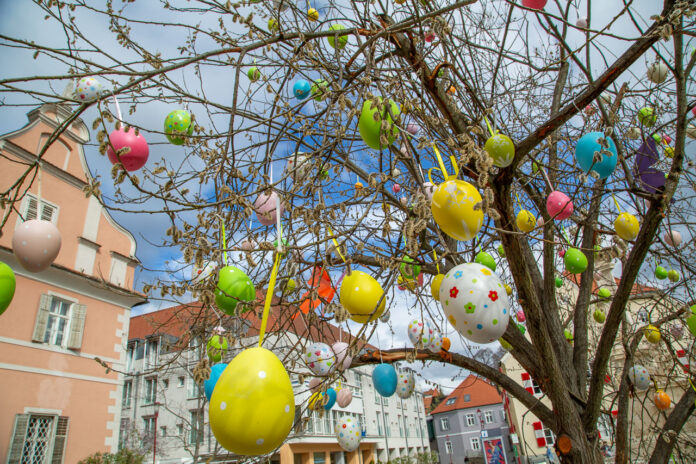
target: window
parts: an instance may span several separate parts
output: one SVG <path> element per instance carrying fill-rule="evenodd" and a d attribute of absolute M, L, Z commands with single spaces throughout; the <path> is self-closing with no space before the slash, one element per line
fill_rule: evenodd
<path fill-rule="evenodd" d="M 144 404 L 153 404 L 156 399 L 156 388 L 157 382 L 156 377 L 153 377 L 145 379 L 145 389 Z"/>
<path fill-rule="evenodd" d="M 540 387 L 536 382 L 536 381 L 532 379 L 532 383 L 533 391 L 535 396 L 542 395 L 543 393 L 542 389 Z"/>
<path fill-rule="evenodd" d="M 162 387 L 163 389 L 167 389 L 169 386 L 169 381 L 168 379 L 164 379 L 162 382 Z"/>
<path fill-rule="evenodd" d="M 475 418 L 474 414 L 468 413 L 470 414 L 466 414 L 466 425 L 469 426 L 474 426 L 475 424 Z"/>
<path fill-rule="evenodd" d="M 484 413 L 485 423 L 489 424 L 494 422 L 494 418 L 493 413 L 492 411 L 487 411 Z"/>
<path fill-rule="evenodd" d="M 385 421 L 385 434 L 388 436 L 392 436 L 390 418 L 389 420 L 389 415 L 388 413 L 384 413 Z"/>
<path fill-rule="evenodd" d="M 48 203 L 42 198 L 39 205 L 38 198 L 32 194 L 27 194 L 22 206 L 22 216 L 25 221 L 37 219 L 37 215 L 40 205 L 41 214 L 40 219 L 57 224 L 58 208 L 56 205 Z M 17 222 L 21 224 L 21 219 Z"/>
<path fill-rule="evenodd" d="M 529 373 L 523 372 L 521 378 L 522 376 L 523 384 L 524 388 L 531 394 L 537 397 L 543 395 L 543 392 L 539 385 L 531 377 Z"/>
<path fill-rule="evenodd" d="M 352 391 L 354 396 L 358 398 L 362 396 L 362 382 L 360 374 L 359 375 L 356 371 L 354 374 L 355 378 L 355 381 L 353 391 Z"/>
<path fill-rule="evenodd" d="M 505 410 L 501 410 L 500 413 L 502 423 L 507 421 L 506 416 L 506 414 Z"/>
<path fill-rule="evenodd" d="M 185 382 L 185 377 L 183 376 L 179 376 L 178 379 L 178 387 L 183 387 Z"/>
<path fill-rule="evenodd" d="M 62 463 L 68 430 L 68 417 L 47 415 L 29 414 L 16 414 L 15 419 L 13 433 L 8 452 L 7 463 L 36 463 L 53 462 Z"/>
<path fill-rule="evenodd" d="M 133 382 L 131 380 L 124 382 L 122 401 L 122 405 L 125 409 L 131 406 L 132 386 Z"/>
<path fill-rule="evenodd" d="M 543 431 L 547 446 L 554 446 L 555 442 L 555 436 L 553 432 L 548 428 L 544 427 Z"/>
<path fill-rule="evenodd" d="M 179 423 L 176 427 L 177 427 L 177 434 L 178 436 L 182 436 L 184 432 L 184 429 L 183 424 Z"/>
<path fill-rule="evenodd" d="M 155 417 L 153 416 L 145 416 L 143 417 L 144 425 L 144 432 L 147 436 L 151 436 L 154 430 L 155 424 Z"/>
<path fill-rule="evenodd" d="M 448 418 L 446 417 L 440 419 L 441 430 L 444 431 L 448 431 L 450 427 Z"/>
<path fill-rule="evenodd" d="M 546 446 L 553 446 L 555 442 L 555 436 L 551 430 L 546 427 L 539 421 L 532 424 L 534 430 L 535 436 L 537 443 L 537 447 L 542 448 Z"/>
<path fill-rule="evenodd" d="M 46 343 L 71 349 L 80 349 L 82 342 L 86 310 L 85 305 L 75 303 L 52 295 L 45 294 L 40 296 L 39 306 L 33 333 L 32 340 L 38 342 Z"/>
<path fill-rule="evenodd" d="M 167 436 L 167 427 L 165 426 L 161 426 L 160 429 L 160 435 L 163 437 Z"/>
<path fill-rule="evenodd" d="M 156 367 L 158 355 L 158 340 L 148 340 L 145 344 L 145 368 L 152 368 Z"/>
<path fill-rule="evenodd" d="M 453 405 L 455 403 L 456 399 L 457 398 L 450 398 L 446 401 L 446 405 Z"/>
<path fill-rule="evenodd" d="M 470 440 L 471 449 L 477 451 L 481 449 L 480 443 L 480 439 L 477 437 L 471 437 Z"/>
<path fill-rule="evenodd" d="M 377 421 L 378 436 L 383 436 L 382 417 L 381 413 L 379 412 L 377 412 L 377 418 L 376 423 Z"/>
<path fill-rule="evenodd" d="M 375 403 L 379 405 L 381 400 L 381 396 L 375 388 L 374 392 L 375 398 Z"/>
<path fill-rule="evenodd" d="M 470 402 L 471 398 L 470 399 L 470 394 L 465 394 L 464 397 L 464 402 Z"/>
<path fill-rule="evenodd" d="M 134 354 L 135 348 L 134 344 L 129 344 L 128 346 L 126 360 L 126 372 L 130 372 L 132 370 L 133 366 Z"/>
<path fill-rule="evenodd" d="M 190 413 L 190 431 L 188 439 L 189 444 L 201 443 L 204 437 L 203 428 L 201 423 L 203 418 L 202 410 L 191 410 Z"/>
<path fill-rule="evenodd" d="M 404 435 L 403 420 L 401 415 L 398 415 L 398 419 L 399 433 L 402 438 Z"/>
<path fill-rule="evenodd" d="M 189 382 L 188 395 L 189 399 L 196 398 L 203 396 L 203 390 L 200 384 L 196 383 L 194 379 L 193 378 L 189 378 Z"/>
<path fill-rule="evenodd" d="M 314 452 L 313 454 L 313 458 L 314 464 L 325 464 L 325 453 L 323 452 Z"/>
<path fill-rule="evenodd" d="M 451 441 L 446 441 L 448 442 L 445 442 L 446 453 L 448 454 L 452 454 L 453 452 L 452 444 Z"/>

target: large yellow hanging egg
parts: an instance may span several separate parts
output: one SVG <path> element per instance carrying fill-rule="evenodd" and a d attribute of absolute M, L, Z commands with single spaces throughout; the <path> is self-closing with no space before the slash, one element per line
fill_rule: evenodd
<path fill-rule="evenodd" d="M 210 426 L 217 440 L 224 448 L 236 454 L 253 456 L 267 454 L 281 445 L 288 435 L 293 424 L 295 407 L 292 385 L 288 374 L 280 360 L 269 350 L 258 347 L 246 349 L 232 360 L 223 372 L 214 388 L 209 407 Z"/>
<path fill-rule="evenodd" d="M 354 270 L 344 278 L 341 286 L 339 298 L 340 302 L 351 315 L 351 319 L 356 322 L 363 323 L 376 320 L 383 314 L 386 303 L 386 296 L 382 298 L 384 291 L 378 282 L 371 276 L 361 271 Z M 381 303 L 377 306 L 381 297 Z"/>
<path fill-rule="evenodd" d="M 455 179 L 441 183 L 434 192 L 431 204 L 431 208 L 434 220 L 447 235 L 457 240 L 466 241 L 474 238 L 482 226 L 483 214 L 481 208 L 474 207 L 483 201 L 480 194 L 472 184 L 464 181 Z"/>
<path fill-rule="evenodd" d="M 526 210 L 520 210 L 516 217 L 516 223 L 518 228 L 522 231 L 526 233 L 531 232 L 536 226 L 536 219 L 530 211 Z"/>
<path fill-rule="evenodd" d="M 617 234 L 623 239 L 629 241 L 634 240 L 638 235 L 640 226 L 639 222 L 635 216 L 624 211 L 623 213 L 619 214 L 614 222 L 614 227 Z"/>

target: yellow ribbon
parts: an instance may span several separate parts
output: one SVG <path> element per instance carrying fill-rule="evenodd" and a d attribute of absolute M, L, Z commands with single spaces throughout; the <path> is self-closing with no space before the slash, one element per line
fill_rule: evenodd
<path fill-rule="evenodd" d="M 346 263 L 346 260 L 341 252 L 340 247 L 337 241 L 334 236 L 330 226 L 328 224 L 327 226 L 327 231 L 328 231 L 335 246 L 337 252 L 344 263 Z"/>
<path fill-rule="evenodd" d="M 280 254 L 276 252 L 275 256 L 275 260 L 270 279 L 266 295 L 259 336 L 259 341 L 258 346 L 261 348 L 264 337 L 266 329 L 272 298 L 274 292 L 275 286 L 280 260 Z"/>
<path fill-rule="evenodd" d="M 225 267 L 227 265 L 226 238 L 224 222 L 224 220 L 221 216 L 220 220 L 221 222 L 222 242 L 224 262 Z"/>
<path fill-rule="evenodd" d="M 618 202 L 613 194 L 612 193 L 612 197 L 616 207 L 619 213 L 623 212 L 622 211 L 620 207 Z"/>
<path fill-rule="evenodd" d="M 485 115 L 484 118 L 484 119 L 486 123 L 488 129 L 491 135 L 491 136 L 495 136 L 496 134 L 493 130 L 489 122 L 489 121 Z"/>
<path fill-rule="evenodd" d="M 458 177 L 459 172 L 456 160 L 454 156 L 450 155 L 450 159 L 454 170 L 454 174 L 452 175 L 448 174 L 448 172 L 446 168 L 440 153 L 436 145 L 433 145 L 433 148 L 436 155 L 439 166 L 439 169 L 443 176 L 446 181 L 454 179 Z M 432 170 L 438 170 L 438 168 L 434 167 L 428 170 L 428 177 L 431 183 L 435 185 L 432 179 Z"/>
<path fill-rule="evenodd" d="M 440 274 L 438 258 L 437 257 L 436 251 L 433 247 L 433 253 L 434 259 L 436 266 L 436 267 L 438 274 Z"/>

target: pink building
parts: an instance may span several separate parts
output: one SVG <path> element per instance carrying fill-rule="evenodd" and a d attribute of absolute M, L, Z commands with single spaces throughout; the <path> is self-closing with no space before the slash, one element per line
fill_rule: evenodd
<path fill-rule="evenodd" d="M 62 106 L 47 104 L 28 113 L 29 122 L 25 127 L 0 137 L 0 194 L 12 197 L 19 192 L 21 200 L 15 203 L 0 237 L 0 260 L 12 268 L 16 276 L 15 298 L 0 319 L 0 457 L 5 456 L 7 463 L 75 463 L 96 451 L 117 451 L 123 379 L 121 375 L 100 365 L 97 358 L 118 370 L 123 370 L 131 308 L 144 301 L 144 296 L 133 290 L 136 244 L 132 235 L 113 220 L 95 197 L 86 198 L 83 189 L 91 179 L 82 145 L 89 140 L 89 130 L 79 118 L 52 144 L 42 159 L 40 202 L 37 177 L 30 186 L 32 175 L 18 189 L 11 187 L 37 159 L 37 155 L 49 137 L 70 114 L 70 110 Z M 38 217 L 53 222 L 61 232 L 62 246 L 58 257 L 48 269 L 38 273 L 27 272 L 18 262 L 12 252 L 12 236 L 18 224 Z"/>

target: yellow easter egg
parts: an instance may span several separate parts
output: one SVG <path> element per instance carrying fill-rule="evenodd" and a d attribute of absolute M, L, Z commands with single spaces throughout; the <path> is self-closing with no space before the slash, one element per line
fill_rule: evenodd
<path fill-rule="evenodd" d="M 530 211 L 526 210 L 520 210 L 516 217 L 516 223 L 518 228 L 522 231 L 527 233 L 532 231 L 536 225 L 536 219 L 534 215 Z"/>
<path fill-rule="evenodd" d="M 431 282 L 431 291 L 433 298 L 437 301 L 439 301 L 439 292 L 441 283 L 444 278 L 444 274 L 439 274 L 434 277 L 433 278 Z"/>
<path fill-rule="evenodd" d="M 344 278 L 341 286 L 339 298 L 340 302 L 351 315 L 351 319 L 360 323 L 364 323 L 375 320 L 383 314 L 386 303 L 386 295 L 383 299 L 384 292 L 379 283 L 371 276 L 361 271 L 354 270 Z M 381 303 L 377 306 L 381 297 Z"/>
<path fill-rule="evenodd" d="M 510 285 L 506 284 L 504 284 L 504 287 L 508 296 L 512 295 L 513 291 L 512 287 Z"/>
<path fill-rule="evenodd" d="M 417 281 L 413 279 L 404 279 L 403 276 L 399 275 L 397 279 L 397 285 L 401 287 L 405 288 L 411 291 L 415 290 L 415 289 L 417 285 Z"/>
<path fill-rule="evenodd" d="M 659 343 L 661 336 L 659 329 L 655 325 L 649 324 L 644 330 L 644 336 L 650 343 L 655 344 Z"/>
<path fill-rule="evenodd" d="M 236 454 L 253 456 L 267 454 L 281 445 L 288 435 L 293 425 L 295 405 L 291 381 L 281 361 L 270 350 L 258 347 L 246 349 L 230 362 L 221 375 L 213 391 L 209 406 L 210 425 L 216 439 L 224 448 Z"/>
<path fill-rule="evenodd" d="M 623 213 L 619 214 L 614 222 L 614 227 L 616 232 L 622 239 L 630 241 L 635 239 L 638 235 L 640 226 L 639 222 L 635 216 L 624 211 Z"/>
<path fill-rule="evenodd" d="M 483 218 L 483 213 L 480 206 L 482 199 L 479 193 L 473 185 L 461 180 L 449 180 L 442 183 L 436 188 L 432 198 L 431 207 L 434 220 L 447 235 L 457 240 L 466 241 L 474 238 L 482 226 Z M 476 205 L 479 205 L 477 210 Z"/>

